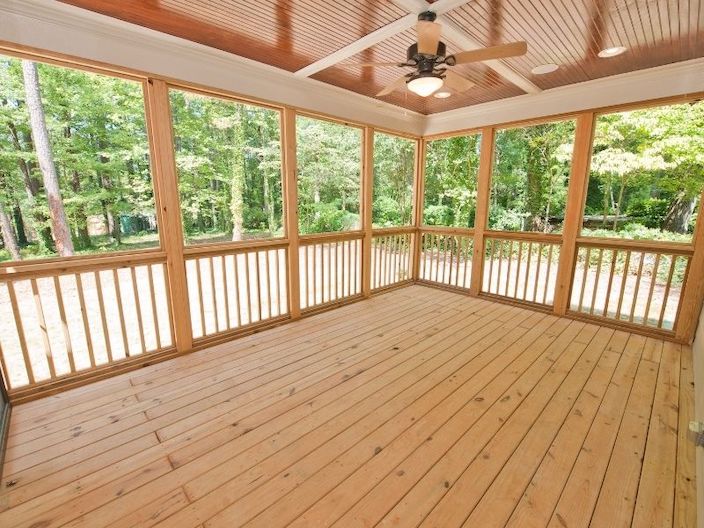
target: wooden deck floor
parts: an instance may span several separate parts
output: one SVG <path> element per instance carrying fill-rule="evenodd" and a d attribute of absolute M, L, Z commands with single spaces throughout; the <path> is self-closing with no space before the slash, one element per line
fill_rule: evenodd
<path fill-rule="evenodd" d="M 413 286 L 105 381 L 17 407 L 13 414 L 0 500 L 0 527 L 136 527 L 330 526 L 517 527 L 695 526 L 694 449 L 684 433 L 693 408 L 691 349 L 671 343 L 421 286 Z"/>

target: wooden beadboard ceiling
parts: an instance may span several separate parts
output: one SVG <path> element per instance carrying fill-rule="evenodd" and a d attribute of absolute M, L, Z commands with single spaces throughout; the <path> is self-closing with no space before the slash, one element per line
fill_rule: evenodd
<path fill-rule="evenodd" d="M 704 0 L 472 0 L 446 13 L 439 21 L 449 20 L 473 40 L 485 46 L 521 40 L 528 41 L 528 54 L 502 62 L 542 90 L 704 56 Z M 255 3 L 235 0 L 60 0 L 67 3 L 210 46 L 293 72 L 322 59 L 362 37 L 407 15 L 409 11 L 387 0 L 263 0 Z M 406 90 L 395 92 L 380 99 L 425 115 L 523 94 L 523 90 L 483 63 L 454 68 L 476 84 L 471 90 L 445 99 L 421 98 Z M 394 68 L 365 69 L 337 64 L 312 74 L 313 78 L 373 97 L 382 87 L 407 71 Z M 415 30 L 409 29 L 392 36 L 343 61 L 404 61 L 406 48 L 415 41 Z M 617 45 L 629 48 L 623 55 L 607 59 L 597 58 L 598 50 Z M 560 64 L 558 71 L 542 76 L 531 75 L 531 68 L 544 63 Z M 450 53 L 462 49 L 445 38 Z"/>

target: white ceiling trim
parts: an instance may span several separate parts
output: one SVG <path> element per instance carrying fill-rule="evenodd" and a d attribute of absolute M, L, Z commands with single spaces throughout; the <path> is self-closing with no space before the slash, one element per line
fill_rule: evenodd
<path fill-rule="evenodd" d="M 460 47 L 464 50 L 472 50 L 486 47 L 471 37 L 461 28 L 455 24 L 452 20 L 441 14 L 447 11 L 440 12 L 435 10 L 435 4 L 428 4 L 423 0 L 391 0 L 398 6 L 410 11 L 417 10 L 431 10 L 438 13 L 438 20 L 443 26 L 443 34 L 447 39 Z M 528 93 L 540 93 L 541 89 L 501 60 L 492 60 L 483 62 L 505 79 Z"/>
<path fill-rule="evenodd" d="M 565 86 L 544 91 L 539 94 L 529 94 L 495 101 L 426 116 L 424 135 L 431 135 L 553 115 L 575 112 L 674 96 L 704 92 L 704 57 L 648 69 L 641 70 Z"/>
<path fill-rule="evenodd" d="M 371 125 L 413 134 L 420 134 L 425 118 L 422 114 L 312 79 L 297 77 L 291 72 L 196 43 L 52 0 L 1 0 L 0 5 L 0 40 L 146 72 L 157 75 L 233 92 L 245 97 L 287 105 Z"/>
<path fill-rule="evenodd" d="M 411 13 L 364 36 L 357 40 L 325 57 L 295 72 L 297 76 L 307 77 L 334 65 L 397 34 L 413 27 L 417 23 L 417 14 L 430 10 L 439 15 L 467 3 L 472 0 L 439 0 L 431 5 L 422 0 L 412 8 L 405 6 L 399 6 Z"/>

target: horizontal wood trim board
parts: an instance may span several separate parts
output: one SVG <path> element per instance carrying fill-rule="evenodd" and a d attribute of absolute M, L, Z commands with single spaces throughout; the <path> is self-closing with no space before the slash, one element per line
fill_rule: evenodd
<path fill-rule="evenodd" d="M 188 258 L 195 258 L 203 256 L 217 256 L 255 251 L 260 251 L 272 249 L 279 249 L 288 247 L 289 243 L 288 239 L 281 239 L 277 240 L 269 240 L 247 241 L 213 245 L 192 246 L 184 248 L 184 255 Z"/>
<path fill-rule="evenodd" d="M 39 276 L 53 276 L 72 273 L 80 271 L 94 271 L 106 269 L 121 268 L 149 264 L 162 263 L 166 262 L 166 252 L 145 252 L 137 254 L 132 253 L 128 255 L 120 254 L 113 254 L 108 256 L 70 257 L 66 258 L 44 259 L 40 262 L 32 260 L 8 263 L 0 265 L 0 281 L 6 277 L 10 279 Z"/>
<path fill-rule="evenodd" d="M 354 240 L 360 240 L 364 238 L 364 233 L 361 231 L 349 231 L 351 232 L 329 233 L 310 235 L 301 235 L 299 239 L 299 243 L 301 246 L 306 245 L 312 245 L 322 243 L 327 243 L 339 241 Z"/>
<path fill-rule="evenodd" d="M 429 233 L 437 234 L 458 235 L 473 236 L 476 231 L 472 228 L 455 227 L 433 226 L 425 226 L 421 226 L 420 231 L 422 234 Z"/>
<path fill-rule="evenodd" d="M 182 355 L 173 346 L 160 351 L 127 358 L 88 371 L 75 373 L 70 375 L 45 382 L 41 382 L 31 386 L 8 391 L 9 398 L 13 405 L 24 403 L 92 383 L 96 381 L 113 377 L 123 373 L 149 366 Z"/>

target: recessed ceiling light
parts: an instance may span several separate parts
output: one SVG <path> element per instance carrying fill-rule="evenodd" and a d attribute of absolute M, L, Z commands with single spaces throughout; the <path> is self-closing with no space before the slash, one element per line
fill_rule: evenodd
<path fill-rule="evenodd" d="M 598 53 L 598 56 L 602 58 L 608 58 L 616 56 L 621 54 L 626 51 L 626 47 L 622 46 L 615 46 L 613 47 L 605 48 Z"/>
<path fill-rule="evenodd" d="M 537 75 L 541 75 L 549 73 L 556 71 L 559 67 L 557 64 L 549 63 L 548 64 L 544 64 L 534 67 L 531 71 L 532 74 Z"/>
<path fill-rule="evenodd" d="M 450 97 L 453 94 L 449 91 L 445 90 L 441 90 L 441 91 L 436 92 L 432 95 L 436 98 L 442 99 Z"/>

